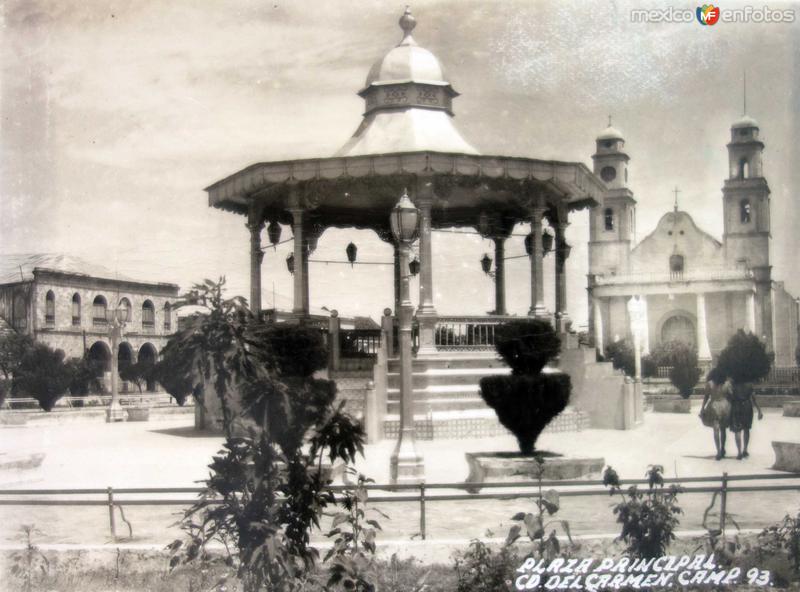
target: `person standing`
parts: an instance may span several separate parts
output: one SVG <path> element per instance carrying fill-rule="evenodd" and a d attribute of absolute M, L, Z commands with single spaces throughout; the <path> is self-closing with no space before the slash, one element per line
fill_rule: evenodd
<path fill-rule="evenodd" d="M 758 420 L 763 419 L 763 413 L 756 400 L 752 382 L 732 382 L 728 380 L 732 384 L 730 397 L 731 403 L 731 420 L 730 427 L 734 434 L 738 453 L 737 460 L 749 457 L 748 448 L 753 419 L 753 407 L 758 411 Z"/>
<path fill-rule="evenodd" d="M 726 429 L 730 426 L 731 412 L 731 405 L 729 399 L 731 392 L 730 384 L 720 370 L 715 367 L 708 373 L 704 398 L 701 406 L 700 417 L 704 425 L 713 428 L 713 433 L 716 450 L 716 460 L 720 460 L 726 456 L 725 446 L 726 442 Z"/>

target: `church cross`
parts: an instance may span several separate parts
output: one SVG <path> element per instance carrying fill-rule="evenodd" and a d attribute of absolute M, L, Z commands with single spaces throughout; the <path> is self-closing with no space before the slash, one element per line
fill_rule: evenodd
<path fill-rule="evenodd" d="M 678 187 L 676 186 L 673 191 L 675 195 L 674 206 L 674 211 L 677 212 L 678 210 L 678 195 L 680 191 Z"/>

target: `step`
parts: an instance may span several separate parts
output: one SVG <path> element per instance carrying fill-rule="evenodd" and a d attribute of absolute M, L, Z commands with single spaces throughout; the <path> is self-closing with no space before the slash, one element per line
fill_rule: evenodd
<path fill-rule="evenodd" d="M 413 389 L 413 395 L 415 400 L 420 400 L 424 398 L 456 398 L 473 397 L 478 396 L 479 390 L 479 386 L 475 384 L 470 385 L 439 385 L 416 388 Z M 387 400 L 397 400 L 400 396 L 400 390 L 397 388 L 387 389 Z"/>
<path fill-rule="evenodd" d="M 502 368 L 506 366 L 501 359 L 493 352 L 486 355 L 479 355 L 473 352 L 470 356 L 440 356 L 420 358 L 414 358 L 412 361 L 412 367 L 415 372 L 418 369 L 446 369 L 469 368 Z M 399 372 L 400 363 L 398 358 L 392 358 L 388 360 L 388 368 L 390 372 Z"/>
<path fill-rule="evenodd" d="M 510 369 L 505 367 L 497 368 L 477 368 L 455 369 L 428 369 L 424 371 L 414 372 L 412 376 L 412 381 L 415 387 L 424 387 L 449 384 L 458 385 L 478 385 L 481 379 L 486 376 L 510 374 Z M 400 373 L 390 371 L 387 375 L 387 383 L 390 388 L 398 388 L 400 383 Z"/>
<path fill-rule="evenodd" d="M 441 411 L 466 411 L 487 409 L 487 406 L 481 397 L 464 397 L 462 398 L 433 398 L 415 399 L 414 404 L 415 412 L 423 412 L 427 413 L 429 410 L 435 413 Z M 391 400 L 387 402 L 387 410 L 388 414 L 399 414 L 400 400 Z"/>

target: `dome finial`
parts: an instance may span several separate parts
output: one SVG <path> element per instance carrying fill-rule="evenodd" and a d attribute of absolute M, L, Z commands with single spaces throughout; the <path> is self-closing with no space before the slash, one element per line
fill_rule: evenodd
<path fill-rule="evenodd" d="M 399 20 L 399 24 L 404 33 L 404 39 L 410 36 L 412 32 L 416 25 L 416 20 L 412 14 L 409 5 L 407 5 L 404 13 Z"/>

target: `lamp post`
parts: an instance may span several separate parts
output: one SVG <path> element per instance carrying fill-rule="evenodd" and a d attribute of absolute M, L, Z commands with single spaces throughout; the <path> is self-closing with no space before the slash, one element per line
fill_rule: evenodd
<path fill-rule="evenodd" d="M 413 305 L 410 300 L 409 289 L 409 270 L 408 263 L 411 243 L 417 238 L 420 213 L 405 192 L 392 210 L 390 216 L 390 227 L 399 247 L 401 276 L 400 287 L 399 327 L 400 363 L 400 426 L 398 440 L 390 460 L 391 483 L 418 483 L 424 480 L 424 465 L 422 456 L 417 453 L 415 446 L 414 413 L 412 374 L 411 341 Z"/>
<path fill-rule="evenodd" d="M 111 401 L 109 407 L 106 411 L 106 422 L 113 422 L 124 421 L 125 418 L 124 413 L 119 401 L 118 382 L 118 350 L 124 327 L 128 319 L 128 311 L 127 307 L 117 305 L 116 307 L 106 311 L 106 316 L 109 326 L 109 334 L 112 352 L 111 359 Z"/>

